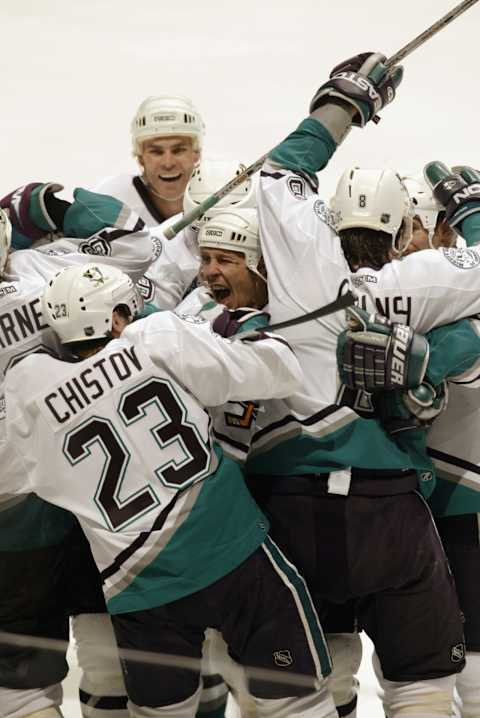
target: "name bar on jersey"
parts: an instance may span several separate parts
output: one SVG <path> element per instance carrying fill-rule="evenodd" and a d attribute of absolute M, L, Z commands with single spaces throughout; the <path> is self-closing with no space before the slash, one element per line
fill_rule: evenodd
<path fill-rule="evenodd" d="M 42 402 L 47 408 L 49 416 L 54 418 L 56 423 L 62 425 L 93 402 L 101 397 L 116 385 L 128 379 L 135 373 L 140 373 L 143 368 L 134 347 L 129 346 L 88 363 L 87 367 L 80 371 L 78 375 L 71 377 L 44 397 Z M 84 366 L 84 361 L 80 366 Z"/>

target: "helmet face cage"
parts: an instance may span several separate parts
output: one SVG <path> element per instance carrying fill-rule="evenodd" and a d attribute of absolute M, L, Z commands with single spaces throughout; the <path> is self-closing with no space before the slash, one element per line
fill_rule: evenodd
<path fill-rule="evenodd" d="M 260 273 L 258 268 L 261 258 L 257 212 L 253 209 L 238 209 L 233 207 L 229 210 L 221 210 L 204 223 L 199 230 L 198 239 L 199 248 L 222 249 L 240 253 L 244 255 L 247 268 L 265 281 L 265 277 Z"/>
<path fill-rule="evenodd" d="M 163 95 L 148 97 L 142 102 L 133 119 L 131 125 L 132 145 L 133 155 L 137 157 L 141 155 L 143 142 L 147 139 L 172 135 L 187 136 L 192 137 L 194 150 L 201 151 L 204 131 L 204 125 L 201 117 L 189 98 L 182 96 L 171 96 Z"/>
<path fill-rule="evenodd" d="M 4 272 L 11 246 L 12 230 L 11 224 L 6 212 L 2 209 L 0 209 L 0 274 Z"/>
<path fill-rule="evenodd" d="M 131 315 L 136 318 L 143 307 L 143 301 L 130 277 L 115 267 L 98 263 L 91 263 L 83 265 L 67 267 L 56 275 L 48 284 L 43 295 L 43 310 L 47 323 L 57 334 L 62 344 L 98 339 L 108 337 L 112 329 L 112 313 L 116 306 L 126 305 Z"/>
<path fill-rule="evenodd" d="M 412 205 L 406 187 L 398 174 L 390 169 L 365 169 L 354 167 L 344 172 L 337 186 L 336 192 L 329 203 L 337 218 L 336 227 L 337 233 L 345 229 L 366 228 L 389 234 L 392 239 L 392 249 L 397 256 L 401 256 L 412 239 Z M 399 248 L 399 240 L 403 242 Z"/>

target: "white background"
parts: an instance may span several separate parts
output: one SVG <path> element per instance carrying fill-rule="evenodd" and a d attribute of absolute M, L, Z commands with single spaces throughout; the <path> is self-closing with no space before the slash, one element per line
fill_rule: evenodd
<path fill-rule="evenodd" d="M 129 123 L 138 105 L 148 94 L 179 93 L 190 96 L 203 115 L 207 129 L 206 155 L 235 158 L 250 163 L 280 141 L 306 115 L 310 98 L 335 64 L 357 52 L 373 49 L 391 55 L 453 7 L 455 0 L 258 0 L 63 0 L 0 0 L 2 91 L 0 120 L 2 140 L 0 194 L 28 181 L 60 180 L 69 190 L 75 186 L 91 186 L 103 176 L 135 168 L 130 155 Z M 346 165 L 391 166 L 406 172 L 419 171 L 426 162 L 437 158 L 452 164 L 480 164 L 478 141 L 479 82 L 477 45 L 480 27 L 480 4 L 470 9 L 405 60 L 405 78 L 394 104 L 384 110 L 382 123 L 351 132 L 322 178 L 321 190 L 326 197 L 333 191 L 337 178 Z"/>
<path fill-rule="evenodd" d="M 0 196 L 28 181 L 61 181 L 69 192 L 76 186 L 90 186 L 104 176 L 134 169 L 135 165 L 130 156 L 129 123 L 139 103 L 149 94 L 180 93 L 191 97 L 203 115 L 207 129 L 205 148 L 207 156 L 237 158 L 248 164 L 280 141 L 306 115 L 309 101 L 317 87 L 325 81 L 332 66 L 358 51 L 375 50 L 391 55 L 450 9 L 456 0 L 316 0 L 200 0 L 0 0 L 1 113 Z M 352 132 L 321 177 L 321 194 L 326 197 L 333 192 L 337 178 L 346 165 L 391 166 L 405 173 L 420 171 L 427 161 L 438 159 L 450 164 L 480 165 L 478 138 L 479 83 L 477 45 L 480 27 L 480 8 L 478 4 L 405 60 L 405 78 L 395 103 L 384 111 L 381 124 Z M 383 715 L 376 700 L 371 699 L 374 689 L 367 662 L 364 666 L 359 718 Z M 67 718 L 78 715 L 73 707 L 67 709 Z"/>

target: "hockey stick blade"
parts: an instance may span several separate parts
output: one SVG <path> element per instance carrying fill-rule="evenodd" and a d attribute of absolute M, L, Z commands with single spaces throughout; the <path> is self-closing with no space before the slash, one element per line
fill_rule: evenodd
<path fill-rule="evenodd" d="M 347 292 L 328 304 L 310 312 L 287 320 L 255 329 L 247 332 L 237 334 L 232 337 L 232 341 L 239 340 L 250 340 L 265 332 L 273 332 L 307 322 L 329 315 L 353 305 L 356 301 L 356 297 L 349 289 Z"/>

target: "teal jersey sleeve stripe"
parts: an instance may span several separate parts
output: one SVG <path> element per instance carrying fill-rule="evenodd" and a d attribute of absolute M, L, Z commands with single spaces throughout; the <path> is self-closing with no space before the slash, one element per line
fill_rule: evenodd
<path fill-rule="evenodd" d="M 301 122 L 297 129 L 291 134 L 271 152 L 270 159 L 282 167 L 295 171 L 302 171 L 314 177 L 316 173 L 325 167 L 335 151 L 336 144 L 328 130 L 318 121 L 310 117 Z"/>

